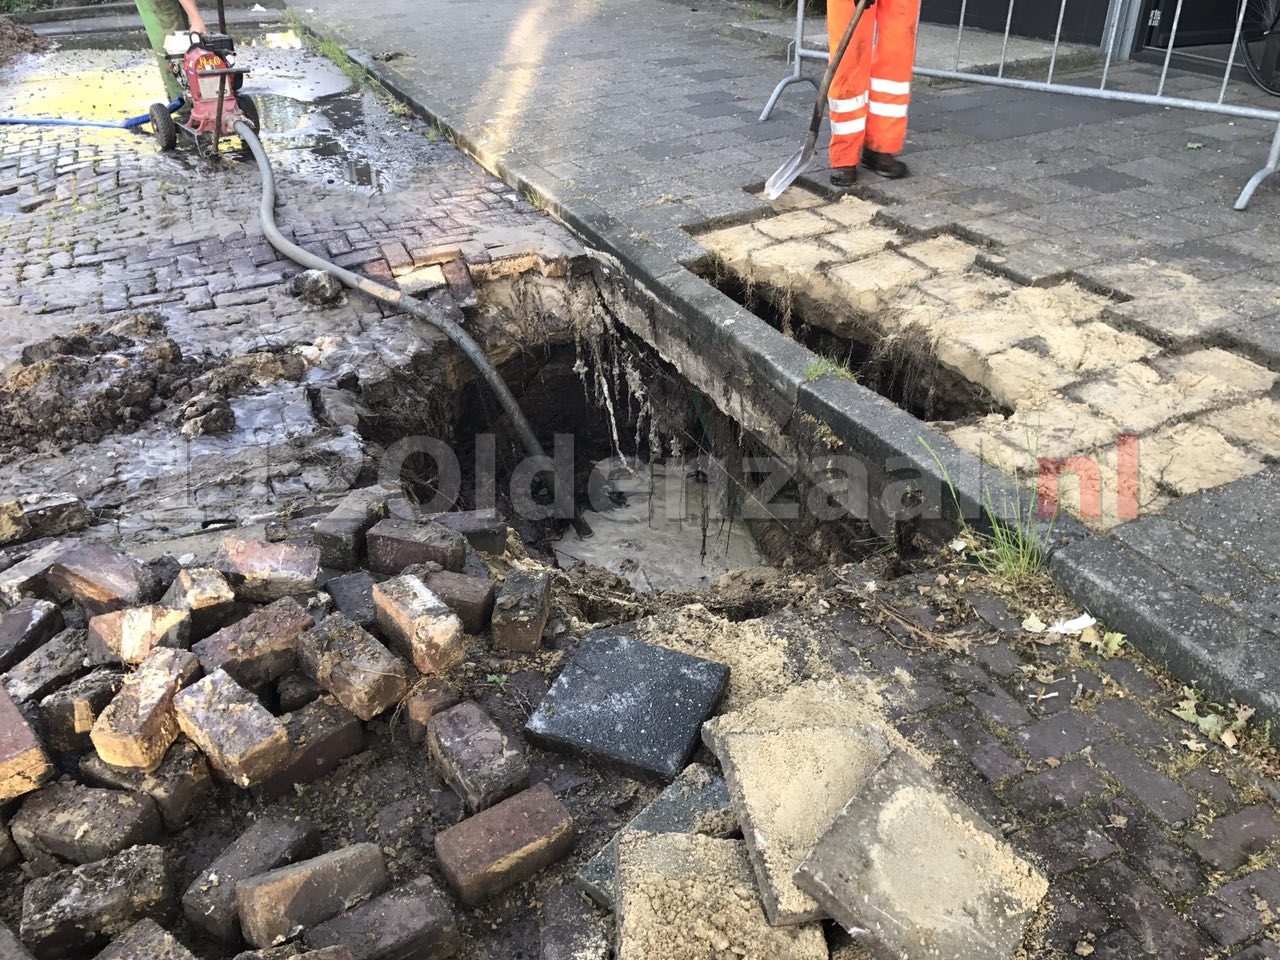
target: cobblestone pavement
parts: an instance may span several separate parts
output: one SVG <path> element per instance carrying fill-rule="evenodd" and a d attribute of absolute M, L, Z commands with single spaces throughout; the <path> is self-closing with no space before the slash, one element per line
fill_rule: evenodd
<path fill-rule="evenodd" d="M 386 398 L 408 378 L 427 376 L 448 359 L 441 334 L 353 295 L 325 308 L 311 306 L 290 294 L 287 280 L 299 270 L 269 247 L 256 223 L 261 181 L 247 156 L 232 155 L 215 168 L 183 152 L 160 156 L 149 136 L 117 131 L 5 126 L 0 143 L 0 364 L 18 360 L 34 341 L 67 334 L 88 321 L 107 325 L 142 310 L 157 313 L 184 356 L 208 371 L 233 358 L 297 357 L 302 373 L 277 382 L 259 377 L 232 400 L 238 427 L 230 434 L 183 439 L 175 426 L 154 417 L 131 435 L 112 434 L 91 447 L 40 450 L 2 467 L 3 485 L 19 493 L 54 487 L 84 497 L 108 520 L 119 510 L 122 523 L 141 533 L 162 520 L 177 528 L 274 509 L 279 499 L 346 489 L 367 463 L 368 447 L 350 423 L 356 383 L 367 403 Z M 327 62 L 297 50 L 247 52 L 241 62 L 261 67 L 257 83 L 266 133 L 280 182 L 279 222 L 294 241 L 385 282 L 413 271 L 439 309 L 454 312 L 477 299 L 470 274 L 498 261 L 531 267 L 527 255 L 548 249 L 555 256 L 572 246 L 570 238 L 509 189 L 486 175 L 423 123 L 392 115 L 372 94 L 348 91 L 312 104 L 312 93 L 347 89 L 351 84 Z M 114 94 L 80 104 L 100 120 L 137 113 L 154 83 L 151 61 L 135 53 L 51 54 L 23 81 L 0 87 L 2 110 L 63 112 L 71 91 L 100 83 Z"/>
<path fill-rule="evenodd" d="M 1280 369 L 1276 335 L 1280 271 L 1270 254 L 1280 239 L 1280 187 L 1264 185 L 1245 215 L 1230 208 L 1244 181 L 1262 165 L 1273 131 L 1262 123 L 1159 108 L 972 86 L 917 86 L 907 153 L 915 175 L 897 183 L 863 181 L 859 195 L 886 206 L 890 224 L 917 236 L 950 232 L 986 248 L 1014 275 L 1045 282 L 1070 278 L 1107 299 L 1107 325 L 1160 347 L 1156 359 L 1131 365 L 1140 382 L 1159 383 L 1161 357 L 1221 356 L 1205 350 L 1222 349 L 1271 371 Z M 788 92 L 770 123 L 755 123 L 758 112 L 784 68 L 775 55 L 723 28 L 742 13 L 714 2 L 697 4 L 603 2 L 562 5 L 539 0 L 504 0 L 487 4 L 375 0 L 358 11 L 334 0 L 306 4 L 318 29 L 339 33 L 347 45 L 369 52 L 404 54 L 384 65 L 399 86 L 446 117 L 482 151 L 550 189 L 558 199 L 590 201 L 689 264 L 706 254 L 688 230 L 719 218 L 748 218 L 768 212 L 751 193 L 800 143 L 807 120 L 806 87 Z M 1185 494 L 1158 516 L 1119 526 L 1114 533 L 1142 557 L 1224 613 L 1219 635 L 1243 637 L 1246 644 L 1274 645 L 1280 563 L 1273 452 L 1233 440 L 1229 428 L 1203 433 L 1181 422 L 1172 428 L 1197 445 L 1252 475 L 1198 495 L 1191 491 L 1230 479 L 1232 471 L 1183 478 L 1158 496 Z M 1217 98 L 1212 78 L 1173 73 L 1167 90 L 1174 95 Z M 1159 70 L 1139 63 L 1114 68 L 1115 83 L 1153 90 Z M 1265 384 L 1246 427 L 1264 429 L 1276 414 Z M 1233 84 L 1232 101 L 1273 106 L 1273 101 L 1247 85 Z M 1170 393 L 1171 421 L 1187 416 Z"/>

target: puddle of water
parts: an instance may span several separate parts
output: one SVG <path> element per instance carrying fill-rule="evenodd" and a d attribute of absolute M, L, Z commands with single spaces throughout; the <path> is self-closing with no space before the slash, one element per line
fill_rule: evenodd
<path fill-rule="evenodd" d="M 714 579 L 733 570 L 756 566 L 763 561 L 744 522 L 710 519 L 704 537 L 701 518 L 704 506 L 715 494 L 695 465 L 675 461 L 650 465 L 633 459 L 626 462 L 612 459 L 595 464 L 599 476 L 607 478 L 608 498 L 618 505 L 602 513 L 589 510 L 583 513 L 595 535 L 584 541 L 571 529 L 554 545 L 558 561 L 565 568 L 581 561 L 603 567 L 627 579 L 639 592 L 708 588 Z"/>

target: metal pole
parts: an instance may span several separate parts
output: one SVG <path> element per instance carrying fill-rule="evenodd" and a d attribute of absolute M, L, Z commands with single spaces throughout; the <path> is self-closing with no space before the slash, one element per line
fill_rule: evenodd
<path fill-rule="evenodd" d="M 1250 180 L 1242 192 L 1235 205 L 1237 212 L 1246 210 L 1254 194 L 1258 188 L 1266 179 L 1280 170 L 1280 124 L 1278 124 L 1276 133 L 1272 143 L 1267 165 Z"/>
<path fill-rule="evenodd" d="M 771 94 L 757 121 L 762 123 L 767 121 L 785 89 L 794 83 L 805 82 L 816 85 L 815 81 L 803 75 L 802 66 L 804 60 L 809 52 L 803 49 L 806 5 L 805 0 L 797 0 L 797 11 L 795 28 L 791 51 L 791 55 L 794 59 L 792 73 L 779 82 Z"/>
<path fill-rule="evenodd" d="M 1243 23 L 1249 0 L 1241 0 L 1240 12 L 1236 29 L 1222 84 L 1217 102 L 1221 104 L 1225 101 L 1225 97 L 1234 68 L 1234 63 L 1242 36 Z"/>
<path fill-rule="evenodd" d="M 1178 0 L 1174 19 L 1162 70 L 1159 86 L 1156 92 L 1157 97 L 1162 95 L 1166 83 L 1176 39 L 1183 7 L 1183 0 Z"/>
<path fill-rule="evenodd" d="M 1046 83 L 1051 85 L 1052 83 L 1059 51 L 1065 15 L 1067 0 L 1062 0 L 1060 7 L 1059 15 Z"/>
<path fill-rule="evenodd" d="M 227 28 L 225 8 L 225 0 L 217 0 L 217 8 L 219 27 L 219 32 L 225 36 L 227 33 Z"/>
<path fill-rule="evenodd" d="M 1121 7 L 1117 4 L 1114 9 L 1109 29 L 1108 48 L 1100 85 L 1100 89 L 1105 89 L 1109 76 L 1109 72 L 1113 62 L 1115 49 L 1120 26 Z"/>
<path fill-rule="evenodd" d="M 956 47 L 955 68 L 958 71 L 961 65 L 962 47 L 962 42 L 966 16 L 968 0 L 962 0 L 959 18 Z"/>
<path fill-rule="evenodd" d="M 998 70 L 998 76 L 1003 77 L 1005 72 L 1007 57 L 1007 51 L 1011 32 L 1011 28 L 1015 4 L 1016 0 L 1010 0 L 1008 8 L 1000 62 Z"/>

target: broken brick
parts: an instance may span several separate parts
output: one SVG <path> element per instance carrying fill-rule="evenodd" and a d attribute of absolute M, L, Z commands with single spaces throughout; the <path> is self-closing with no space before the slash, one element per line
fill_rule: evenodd
<path fill-rule="evenodd" d="M 40 704 L 40 713 L 48 745 L 53 750 L 63 752 L 78 752 L 91 748 L 89 733 L 97 717 L 119 691 L 124 681 L 124 673 L 117 668 L 104 667 L 87 674 L 44 698 Z"/>
<path fill-rule="evenodd" d="M 147 602 L 154 587 L 154 581 L 145 565 L 102 543 L 85 543 L 63 552 L 49 570 L 46 583 L 56 598 L 78 602 L 92 617 Z"/>
<path fill-rule="evenodd" d="M 450 571 L 441 571 L 428 574 L 422 578 L 427 588 L 459 616 L 466 633 L 474 635 L 481 633 L 488 624 L 493 612 L 495 600 L 495 585 L 491 579 L 471 576 Z"/>
<path fill-rule="evenodd" d="M 291 944 L 259 951 L 255 950 L 238 954 L 233 960 L 355 960 L 352 954 L 346 947 L 334 947 L 300 953 L 296 952 L 296 945 Z"/>
<path fill-rule="evenodd" d="M 462 535 L 435 523 L 414 524 L 396 520 L 383 520 L 370 529 L 367 535 L 368 563 L 373 571 L 390 574 L 400 574 L 406 567 L 434 561 L 449 570 L 460 571 L 466 560 L 465 540 Z"/>
<path fill-rule="evenodd" d="M 222 668 L 242 685 L 255 688 L 279 678 L 297 666 L 297 642 L 300 635 L 315 624 L 315 619 L 293 597 L 285 597 L 216 632 L 191 647 L 207 674 Z"/>
<path fill-rule="evenodd" d="M 338 767 L 340 761 L 364 750 L 364 730 L 360 720 L 330 697 L 324 696 L 297 711 L 280 718 L 285 726 L 289 741 L 288 757 L 279 771 L 263 783 L 263 790 L 269 797 L 277 797 L 292 792 L 296 786 L 311 783 Z"/>
<path fill-rule="evenodd" d="M 0 673 L 6 672 L 63 629 L 64 624 L 62 613 L 56 605 L 47 601 L 27 597 L 11 609 L 0 615 Z"/>
<path fill-rule="evenodd" d="M 314 628 L 302 634 L 298 642 L 299 659 L 304 669 L 324 688 L 332 693 L 342 706 L 366 722 L 400 701 L 407 692 L 407 665 L 368 633 L 341 615 L 335 613 Z"/>
<path fill-rule="evenodd" d="M 280 713 L 290 713 L 300 709 L 315 700 L 323 692 L 315 680 L 299 669 L 290 671 L 281 677 L 276 684 L 276 693 Z"/>
<path fill-rule="evenodd" d="M 265 817 L 249 827 L 208 866 L 189 886 L 182 897 L 182 908 L 190 923 L 213 939 L 228 943 L 240 942 L 241 933 L 236 904 L 236 887 L 239 882 L 318 854 L 320 849 L 319 831 L 306 820 Z"/>
<path fill-rule="evenodd" d="M 357 566 L 365 554 L 367 532 L 385 516 L 387 499 L 391 492 L 379 486 L 352 491 L 341 500 L 334 510 L 316 524 L 314 531 L 314 542 L 320 553 L 321 563 L 327 567 L 350 570 Z"/>
<path fill-rule="evenodd" d="M 449 784 L 472 812 L 483 810 L 521 790 L 529 781 L 529 763 L 524 755 L 489 716 L 475 703 L 467 702 L 435 714 L 427 724 L 427 743 L 431 758 Z"/>
<path fill-rule="evenodd" d="M 366 571 L 357 571 L 328 581 L 323 587 L 332 599 L 337 610 L 349 619 L 365 629 L 372 628 L 376 622 L 376 613 L 373 600 L 373 588 L 376 581 Z"/>
<path fill-rule="evenodd" d="M 496 510 L 459 511 L 429 515 L 424 520 L 437 523 L 464 536 L 468 543 L 477 550 L 496 556 L 502 554 L 506 550 L 508 534 L 507 524 L 498 517 Z"/>
<path fill-rule="evenodd" d="M 228 539 L 223 540 L 214 565 L 227 579 L 239 599 L 269 604 L 284 597 L 314 592 L 319 574 L 320 558 L 319 549 L 294 544 Z"/>
<path fill-rule="evenodd" d="M 40 741 L 8 693 L 0 688 L 0 803 L 34 791 L 52 774 L 52 767 Z"/>
<path fill-rule="evenodd" d="M 290 748 L 284 725 L 266 709 L 254 695 L 239 684 L 224 670 L 217 670 L 177 694 L 174 703 L 180 729 L 206 754 L 210 766 L 242 789 L 258 783 L 277 772 L 287 761 Z"/>
<path fill-rule="evenodd" d="M 178 719 L 174 708 L 174 696 L 198 675 L 198 659 L 189 652 L 160 648 L 153 652 L 125 681 L 121 690 L 96 720 L 90 734 L 93 745 L 104 761 L 114 766 L 153 771 L 158 767 L 179 733 Z"/>
<path fill-rule="evenodd" d="M 388 885 L 383 855 L 374 844 L 361 843 L 270 871 L 242 881 L 236 885 L 236 904 L 245 940 L 255 947 L 273 946 L 295 936 L 297 932 L 317 925 L 384 891 Z"/>
<path fill-rule="evenodd" d="M 433 715 L 440 711 L 456 705 L 460 702 L 460 696 L 456 688 L 439 679 L 431 679 L 420 682 L 409 693 L 403 703 L 403 710 L 406 721 L 406 726 L 411 742 L 415 743 L 422 742 L 426 737 L 428 723 Z"/>
<path fill-rule="evenodd" d="M 87 661 L 88 651 L 86 630 L 64 630 L 39 648 L 9 671 L 5 685 L 9 693 L 19 702 L 38 701 L 93 669 Z"/>
<path fill-rule="evenodd" d="M 0 573 L 0 601 L 12 606 L 16 605 L 23 599 L 33 594 L 44 594 L 47 589 L 48 574 L 61 555 L 69 548 L 65 541 L 55 541 L 32 554 L 8 569 Z"/>
<path fill-rule="evenodd" d="M 573 819 L 568 811 L 545 784 L 539 784 L 476 815 L 438 834 L 435 845 L 441 869 L 453 890 L 466 905 L 475 906 L 530 877 L 566 855 L 573 846 L 575 835 Z"/>
<path fill-rule="evenodd" d="M 528 571 L 513 570 L 509 573 L 497 598 L 492 617 L 494 645 L 496 649 L 520 652 L 535 652 L 540 649 L 543 635 L 550 612 L 550 593 L 551 581 L 549 572 L 544 570 Z"/>
<path fill-rule="evenodd" d="M 458 617 L 415 576 L 401 576 L 373 586 L 373 595 L 378 625 L 389 647 L 401 657 L 411 662 L 421 672 L 428 675 L 442 673 L 466 658 L 462 624 Z"/>
<path fill-rule="evenodd" d="M 106 860 L 61 870 L 30 882 L 24 890 L 20 935 L 39 960 L 58 960 L 96 946 L 144 919 L 167 921 L 173 909 L 170 873 L 162 847 L 151 845 L 130 848 Z"/>
<path fill-rule="evenodd" d="M 97 956 L 94 960 L 196 960 L 191 952 L 153 920 L 145 919 L 135 924 Z"/>
<path fill-rule="evenodd" d="M 100 615 L 90 619 L 87 640 L 90 661 L 102 664 L 123 662 L 127 664 L 138 664 L 156 647 L 168 647 L 186 649 L 190 644 L 190 616 L 188 612 L 155 605 L 147 605 Z"/>
<path fill-rule="evenodd" d="M 343 913 L 307 932 L 304 939 L 309 948 L 346 947 L 358 960 L 393 960 L 397 958 L 420 960 L 442 960 L 459 955 L 461 940 L 451 905 L 429 877 L 422 876 Z"/>
<path fill-rule="evenodd" d="M 134 792 L 102 789 L 66 782 L 51 784 L 28 796 L 10 823 L 13 839 L 26 858 L 44 872 L 59 868 L 62 861 L 84 864 L 105 859 L 129 847 L 156 841 L 162 836 L 162 825 L 155 803 L 150 797 Z"/>
<path fill-rule="evenodd" d="M 200 640 L 235 621 L 238 610 L 235 594 L 227 580 L 218 570 L 211 568 L 194 568 L 180 571 L 160 601 L 161 605 L 174 609 L 187 611 L 190 615 L 192 640 Z"/>
<path fill-rule="evenodd" d="M 147 795 L 154 801 L 168 830 L 177 831 L 186 825 L 213 794 L 214 784 L 205 756 L 189 739 L 179 738 L 168 751 L 158 768 L 152 773 L 110 766 L 92 751 L 80 760 L 81 777 L 91 785 L 134 791 Z"/>
<path fill-rule="evenodd" d="M 94 521 L 93 513 L 81 498 L 68 494 L 46 494 L 30 496 L 21 501 L 23 521 L 28 529 L 27 538 L 32 539 L 59 537 L 80 530 Z"/>

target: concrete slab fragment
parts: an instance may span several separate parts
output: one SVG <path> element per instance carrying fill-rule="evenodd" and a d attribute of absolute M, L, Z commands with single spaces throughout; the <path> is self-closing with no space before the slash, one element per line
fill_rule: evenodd
<path fill-rule="evenodd" d="M 577 653 L 558 677 L 525 727 L 530 736 L 552 746 L 573 750 L 620 765 L 626 769 L 673 778 L 686 766 L 695 748 L 701 723 L 710 715 L 728 683 L 729 667 L 600 630 L 585 637 Z"/>
<path fill-rule="evenodd" d="M 747 957 L 774 960 L 827 960 L 828 950 L 820 924 L 770 927 L 756 893 L 754 879 L 744 842 L 681 834 L 653 835 L 638 833 L 623 836 L 619 848 L 616 959 L 621 960 L 704 960 L 709 957 Z"/>
<path fill-rule="evenodd" d="M 867 930 L 864 940 L 878 958 L 945 958 L 949 960 L 1003 960 L 1014 956 L 1021 945 L 1026 928 L 1049 885 L 1036 869 L 1016 855 L 971 809 L 941 789 L 923 769 L 899 751 L 880 767 L 840 814 L 796 873 L 796 883 L 847 929 Z"/>

